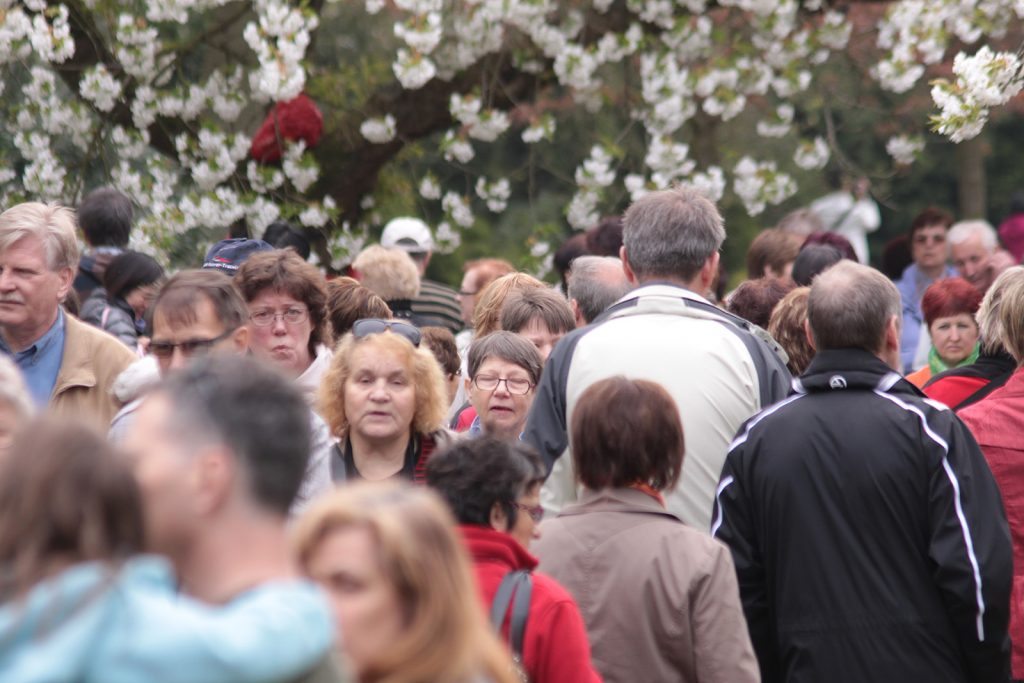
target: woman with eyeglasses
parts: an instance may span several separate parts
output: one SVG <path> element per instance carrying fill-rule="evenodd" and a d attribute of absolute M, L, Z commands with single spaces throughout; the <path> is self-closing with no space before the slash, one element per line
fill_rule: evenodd
<path fill-rule="evenodd" d="M 522 444 L 486 437 L 462 441 L 435 456 L 427 465 L 427 484 L 442 495 L 455 515 L 464 542 L 472 559 L 484 608 L 491 616 L 491 625 L 508 644 L 524 678 L 534 683 L 590 683 L 601 680 L 592 667 L 587 635 L 576 603 L 566 590 L 550 577 L 534 571 L 539 561 L 529 553 L 530 542 L 539 537 L 538 526 L 543 516 L 539 492 L 546 473 L 536 453 Z"/>
<path fill-rule="evenodd" d="M 662 493 L 675 487 L 681 473 L 685 448 L 683 429 L 676 404 L 663 387 L 653 382 L 617 376 L 594 383 L 579 397 L 571 418 L 571 451 L 582 492 L 580 500 L 541 525 L 542 537 L 532 545 L 543 570 L 567 588 L 579 605 L 594 655 L 594 666 L 608 683 L 633 683 L 639 681 L 700 681 L 704 683 L 753 683 L 761 679 L 740 600 L 737 577 L 729 549 L 702 530 L 691 528 L 666 508 Z"/>
<path fill-rule="evenodd" d="M 534 396 L 534 392 L 544 365 L 536 346 L 523 337 L 511 332 L 499 331 L 478 339 L 471 344 L 468 360 L 468 377 L 466 381 L 466 390 L 476 414 L 468 432 L 470 436 L 488 435 L 500 439 L 513 441 L 520 439 Z"/>
<path fill-rule="evenodd" d="M 438 447 L 446 445 L 452 437 L 442 426 L 448 402 L 442 371 L 433 355 L 421 345 L 420 329 L 404 322 L 380 319 L 364 319 L 356 322 L 337 347 L 331 364 L 323 378 L 320 391 L 320 409 L 338 443 L 332 449 L 331 470 L 334 481 L 404 479 L 422 482 L 425 463 Z"/>
<path fill-rule="evenodd" d="M 296 381 L 312 405 L 323 375 L 331 361 L 330 336 L 327 325 L 326 303 L 327 295 L 325 281 L 320 272 L 291 249 L 275 249 L 254 254 L 243 263 L 235 276 L 235 281 L 249 309 L 249 348 L 253 354 L 270 362 Z"/>

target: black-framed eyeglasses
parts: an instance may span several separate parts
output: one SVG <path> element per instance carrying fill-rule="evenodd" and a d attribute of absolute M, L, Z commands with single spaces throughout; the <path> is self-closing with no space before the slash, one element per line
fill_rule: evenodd
<path fill-rule="evenodd" d="M 172 357 L 175 349 L 180 349 L 184 356 L 191 356 L 195 354 L 208 352 L 213 346 L 231 336 L 238 328 L 232 328 L 212 339 L 190 339 L 179 342 L 153 341 L 149 344 L 149 350 L 152 355 L 158 358 L 165 359 Z"/>
<path fill-rule="evenodd" d="M 543 519 L 545 512 L 543 506 L 539 505 L 531 506 L 516 502 L 515 507 L 519 510 L 527 513 L 534 523 L 540 524 Z"/>
<path fill-rule="evenodd" d="M 351 329 L 353 336 L 358 339 L 389 331 L 408 339 L 416 348 L 420 345 L 422 338 L 422 332 L 416 327 L 408 323 L 392 320 L 373 318 L 356 320 Z"/>
<path fill-rule="evenodd" d="M 279 317 L 287 324 L 300 324 L 304 322 L 308 319 L 308 311 L 306 308 L 294 307 L 290 307 L 283 311 L 276 311 L 269 309 L 258 310 L 251 313 L 249 317 L 252 323 L 259 327 L 265 327 L 274 324 Z"/>
<path fill-rule="evenodd" d="M 527 395 L 534 385 L 529 380 L 518 378 L 506 378 L 484 375 L 480 375 L 472 379 L 473 384 L 479 389 L 483 391 L 494 391 L 504 381 L 507 391 L 513 395 Z"/>
<path fill-rule="evenodd" d="M 928 244 L 926 243 L 940 244 L 946 242 L 947 238 L 945 234 L 932 234 L 934 235 L 917 234 L 912 241 L 916 244 Z"/>

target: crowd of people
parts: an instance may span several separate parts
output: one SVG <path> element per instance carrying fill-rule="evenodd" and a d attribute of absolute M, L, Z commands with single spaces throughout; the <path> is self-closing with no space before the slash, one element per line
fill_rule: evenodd
<path fill-rule="evenodd" d="M 433 250 L 432 230 L 419 218 L 397 217 L 353 261 L 347 274 L 328 277 L 312 263 L 305 233 L 276 223 L 259 238 L 228 238 L 210 248 L 200 267 L 169 273 L 152 257 L 130 250 L 133 204 L 115 188 L 96 189 L 75 209 L 28 201 L 0 213 L 0 518 L 0 680 L 24 683 L 65 681 L 451 683 L 915 681 L 1007 682 L 1024 679 L 1024 346 L 1024 273 L 1012 220 L 999 229 L 929 206 L 886 248 L 884 272 L 868 266 L 868 235 L 881 223 L 866 182 L 837 179 L 834 192 L 758 234 L 746 252 L 747 278 L 731 291 L 719 260 L 727 231 L 715 203 L 685 185 L 643 196 L 623 213 L 567 240 L 554 257 L 561 281 L 554 287 L 495 257 L 466 262 L 458 291 L 426 277 Z"/>

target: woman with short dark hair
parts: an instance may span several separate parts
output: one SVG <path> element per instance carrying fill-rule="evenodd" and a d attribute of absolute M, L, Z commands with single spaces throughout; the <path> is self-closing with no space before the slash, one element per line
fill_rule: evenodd
<path fill-rule="evenodd" d="M 537 534 L 536 528 L 543 514 L 539 494 L 545 473 L 537 455 L 524 445 L 484 437 L 457 443 L 433 458 L 427 465 L 427 483 L 445 499 L 460 525 L 459 530 L 472 558 L 485 611 L 491 613 L 493 626 L 501 631 L 531 683 L 592 683 L 600 679 L 592 668 L 586 632 L 573 598 L 552 578 L 533 572 L 538 562 L 527 550 Z M 516 598 L 522 590 L 526 608 L 516 617 Z M 513 585 L 520 581 L 513 595 L 504 595 L 502 585 Z M 507 618 L 494 618 L 503 609 Z"/>
<path fill-rule="evenodd" d="M 617 376 L 597 382 L 582 393 L 574 409 L 571 427 L 571 450 L 582 493 L 578 502 L 541 526 L 542 536 L 534 545 L 542 570 L 564 585 L 576 599 L 588 631 L 596 668 L 609 683 L 632 683 L 636 681 L 689 681 L 741 683 L 759 681 L 759 672 L 739 598 L 736 574 L 728 548 L 701 532 L 691 528 L 666 509 L 661 493 L 675 486 L 682 471 L 684 446 L 683 427 L 674 401 L 660 384 Z"/>

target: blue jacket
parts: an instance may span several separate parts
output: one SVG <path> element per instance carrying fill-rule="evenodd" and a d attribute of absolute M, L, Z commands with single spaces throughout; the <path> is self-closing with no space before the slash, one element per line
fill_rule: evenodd
<path fill-rule="evenodd" d="M 79 564 L 34 587 L 23 600 L 10 601 L 0 608 L 0 680 L 22 683 L 130 683 L 233 683 L 248 683 L 282 681 L 300 676 L 326 657 L 333 640 L 333 622 L 327 603 L 314 585 L 295 580 L 270 583 L 246 592 L 226 606 L 208 606 L 176 594 L 175 578 L 167 562 L 154 557 L 138 557 L 116 571 L 101 563 Z"/>
<path fill-rule="evenodd" d="M 924 320 L 921 308 L 921 298 L 925 290 L 934 281 L 926 281 L 925 277 L 919 273 L 916 264 L 912 263 L 904 270 L 902 276 L 895 282 L 902 300 L 901 364 L 904 373 L 914 370 L 913 363 L 916 350 L 920 340 L 920 333 Z M 947 265 L 946 270 L 942 277 L 955 277 L 959 274 L 953 267 Z M 918 280 L 922 281 L 919 288 Z"/>

